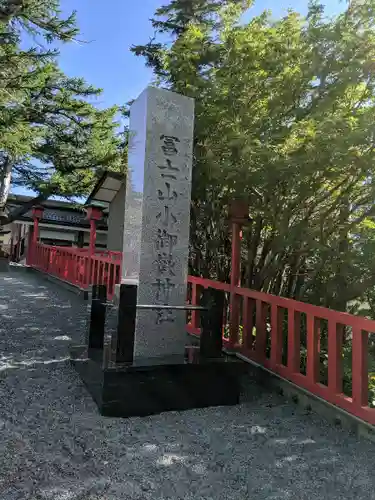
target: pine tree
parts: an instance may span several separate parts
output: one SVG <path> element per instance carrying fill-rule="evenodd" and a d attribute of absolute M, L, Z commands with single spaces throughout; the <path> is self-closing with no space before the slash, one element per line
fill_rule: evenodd
<path fill-rule="evenodd" d="M 230 266 L 230 246 L 227 207 L 232 198 L 245 197 L 254 223 L 243 231 L 243 285 L 270 293 L 279 294 L 325 306 L 348 310 L 353 300 L 375 304 L 375 266 L 371 254 L 375 248 L 375 162 L 373 124 L 375 120 L 375 0 L 363 2 L 354 2 L 341 14 L 327 19 L 321 4 L 312 1 L 306 18 L 290 11 L 283 19 L 273 19 L 265 12 L 246 23 L 239 23 L 242 5 L 235 2 L 222 4 L 222 8 L 193 19 L 182 2 L 172 2 L 154 24 L 156 30 L 171 37 L 171 44 L 163 44 L 160 39 L 136 49 L 154 69 L 160 85 L 195 98 L 195 139 L 193 163 L 192 215 L 190 272 L 223 281 L 228 279 Z"/>
<path fill-rule="evenodd" d="M 165 5 L 156 10 L 155 14 L 157 18 L 166 18 L 162 20 L 156 18 L 152 19 L 152 25 L 158 32 L 163 33 L 167 32 L 179 36 L 185 32 L 190 23 L 201 25 L 213 29 L 220 29 L 221 23 L 217 15 L 218 12 L 229 5 L 239 5 L 246 9 L 249 7 L 248 2 L 241 0 L 173 0 L 167 5 Z"/>
<path fill-rule="evenodd" d="M 73 195 L 85 193 L 101 168 L 119 168 L 121 155 L 119 139 L 116 135 L 116 123 L 114 119 L 117 109 L 99 110 L 88 102 L 88 98 L 98 96 L 102 90 L 93 87 L 80 78 L 70 78 L 63 74 L 58 66 L 58 51 L 54 46 L 55 41 L 69 42 L 77 37 L 79 32 L 74 13 L 65 18 L 61 17 L 59 0 L 0 0 L 0 213 L 4 209 L 12 180 L 14 184 L 29 187 L 36 191 L 38 203 L 52 194 Z M 32 35 L 33 40 L 44 39 L 47 45 L 37 43 L 26 49 L 21 44 L 21 39 L 24 34 Z M 3 222 L 9 222 L 13 216 L 8 216 Z"/>
<path fill-rule="evenodd" d="M 219 31 L 223 24 L 222 19 L 219 13 L 225 9 L 231 7 L 235 7 L 244 13 L 252 3 L 252 0 L 173 0 L 168 4 L 157 9 L 155 13 L 155 17 L 151 19 L 151 22 L 156 34 L 168 33 L 175 41 L 183 35 L 191 24 L 198 25 L 210 36 Z M 133 46 L 131 50 L 135 55 L 145 57 L 146 61 L 146 65 L 154 70 L 155 75 L 163 80 L 169 75 L 164 66 L 163 59 L 163 53 L 167 48 L 167 44 L 160 43 L 153 39 L 146 45 Z M 202 54 L 201 65 L 207 61 L 207 54 Z M 209 59 L 215 56 L 211 54 Z"/>

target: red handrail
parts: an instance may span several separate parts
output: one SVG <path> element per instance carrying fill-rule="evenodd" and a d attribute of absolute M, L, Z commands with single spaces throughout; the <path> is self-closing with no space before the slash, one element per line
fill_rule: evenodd
<path fill-rule="evenodd" d="M 229 294 L 238 306 L 239 314 L 234 317 L 229 310 L 229 338 L 224 340 L 226 347 L 274 372 L 327 401 L 370 423 L 375 425 L 375 408 L 370 408 L 368 402 L 369 375 L 368 370 L 368 345 L 369 333 L 375 333 L 375 321 L 365 318 L 289 299 L 206 279 L 189 276 L 188 280 L 191 287 L 191 305 L 198 305 L 199 289 L 211 287 Z M 346 329 L 350 329 L 347 342 L 351 342 L 351 377 L 352 393 L 351 397 L 343 393 L 343 347 L 344 333 Z M 328 342 L 327 346 L 326 367 L 322 361 L 321 337 L 322 319 L 326 324 Z M 200 333 L 198 313 L 194 312 L 187 327 L 189 332 L 196 335 Z M 301 353 L 306 353 L 305 373 L 301 372 Z M 326 383 L 321 381 L 321 369 L 326 370 L 328 377 Z M 306 348 L 302 347 L 302 334 L 306 335 Z M 282 328 L 286 324 L 286 332 Z M 303 314 L 305 321 L 301 322 Z"/>
<path fill-rule="evenodd" d="M 193 305 L 199 305 L 200 291 L 204 288 L 212 287 L 228 295 L 228 318 L 225 310 L 225 329 L 224 342 L 227 349 L 259 364 L 329 402 L 370 423 L 375 425 L 375 408 L 370 408 L 368 402 L 368 343 L 369 333 L 375 333 L 375 321 L 341 312 L 212 280 L 189 276 L 189 302 Z M 87 250 L 48 246 L 38 243 L 32 250 L 32 266 L 86 289 L 91 284 L 106 284 L 109 298 L 114 296 L 115 285 L 121 281 L 121 252 L 101 250 L 90 256 Z M 343 341 L 351 343 L 351 397 L 343 393 Z M 199 311 L 193 311 L 187 326 L 188 333 L 200 335 Z M 321 346 L 321 327 L 326 327 L 327 346 Z M 322 368 L 326 375 L 326 380 L 321 380 Z"/>
<path fill-rule="evenodd" d="M 115 284 L 120 282 L 121 278 L 121 252 L 113 252 L 106 250 L 97 250 L 94 255 L 90 255 L 87 249 L 53 246 L 38 243 L 32 248 L 31 257 L 31 265 L 36 268 L 70 283 L 84 289 L 88 288 L 92 284 L 106 284 L 109 298 L 113 298 L 115 290 Z"/>

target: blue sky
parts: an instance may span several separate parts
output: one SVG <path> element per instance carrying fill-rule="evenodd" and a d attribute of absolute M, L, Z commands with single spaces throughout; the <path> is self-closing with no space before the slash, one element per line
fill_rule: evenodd
<path fill-rule="evenodd" d="M 150 70 L 145 68 L 143 59 L 135 56 L 129 50 L 132 45 L 145 44 L 153 35 L 153 30 L 149 21 L 158 7 L 168 2 L 168 0 L 109 0 L 105 1 L 91 0 L 62 0 L 63 11 L 67 13 L 77 9 L 78 23 L 82 33 L 81 38 L 88 42 L 83 44 L 72 44 L 66 45 L 62 48 L 60 62 L 62 69 L 71 76 L 82 76 L 90 83 L 104 89 L 104 93 L 99 99 L 100 105 L 123 104 L 131 99 L 136 98 L 152 79 L 152 74 Z M 279 17 L 290 7 L 302 13 L 306 12 L 307 0 L 258 0 L 249 13 L 255 15 L 266 9 L 271 9 L 275 17 Z M 337 12 L 344 5 L 338 0 L 326 0 L 327 11 L 331 13 Z"/>
<path fill-rule="evenodd" d="M 106 107 L 116 104 L 122 105 L 138 96 L 147 85 L 152 81 L 153 77 L 151 70 L 145 67 L 143 58 L 134 56 L 130 51 L 130 46 L 146 43 L 153 35 L 153 29 L 149 20 L 159 6 L 164 5 L 168 0 L 61 0 L 63 15 L 69 15 L 73 10 L 77 10 L 78 25 L 81 31 L 80 39 L 83 43 L 72 43 L 61 46 L 60 65 L 63 71 L 70 76 L 84 77 L 91 84 L 103 89 L 103 93 L 97 100 L 97 106 Z M 309 0 L 257 0 L 247 16 L 257 15 L 266 9 L 272 10 L 274 17 L 281 17 L 290 7 L 304 15 Z M 327 13 L 332 14 L 337 13 L 344 4 L 339 0 L 326 0 Z M 23 188 L 13 188 L 13 193 L 33 194 Z"/>

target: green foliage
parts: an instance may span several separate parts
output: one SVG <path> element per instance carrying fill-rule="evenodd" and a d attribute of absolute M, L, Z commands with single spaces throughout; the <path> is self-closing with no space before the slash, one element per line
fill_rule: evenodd
<path fill-rule="evenodd" d="M 9 190 L 11 175 L 13 184 L 27 186 L 47 197 L 51 194 L 74 196 L 87 193 L 99 172 L 104 168 L 120 169 L 122 164 L 121 138 L 116 135 L 116 108 L 100 110 L 91 102 L 102 92 L 79 78 L 69 78 L 59 69 L 57 61 L 58 52 L 53 45 L 53 41 L 68 42 L 73 40 L 79 35 L 74 13 L 66 18 L 62 18 L 58 0 L 37 1 L 5 0 L 0 5 L 0 84 L 0 208 L 4 207 Z M 24 49 L 20 39 L 25 36 L 34 40 L 34 46 Z M 43 39 L 48 44 L 46 48 L 37 41 Z"/>
<path fill-rule="evenodd" d="M 170 33 L 172 44 L 164 45 L 157 40 L 133 49 L 136 54 L 146 57 L 147 64 L 153 67 L 160 85 L 195 98 L 196 106 L 190 269 L 192 273 L 222 280 L 228 280 L 230 265 L 230 248 L 227 207 L 232 198 L 240 198 L 249 202 L 252 224 L 244 230 L 242 283 L 252 288 L 342 310 L 356 311 L 360 307 L 375 305 L 374 217 L 375 213 L 374 153 L 375 87 L 375 1 L 353 3 L 340 15 L 327 19 L 323 7 L 313 1 L 306 18 L 292 11 L 276 21 L 266 12 L 241 25 L 240 17 L 251 2 L 224 1 L 196 2 L 203 10 L 192 10 L 193 1 L 176 0 L 157 12 L 153 25 L 158 33 Z"/>
<path fill-rule="evenodd" d="M 78 35 L 79 31 L 76 25 L 76 17 L 74 12 L 66 18 L 61 18 L 60 0 L 48 0 L 44 1 L 36 0 L 2 0 L 0 6 L 0 23 L 7 28 L 9 36 L 14 39 L 18 39 L 22 33 L 39 37 L 43 37 L 47 42 L 51 42 L 55 40 L 65 41 L 71 41 Z"/>
<path fill-rule="evenodd" d="M 152 67 L 160 85 L 195 98 L 196 116 L 194 157 L 190 273 L 228 281 L 230 266 L 230 240 L 227 207 L 232 198 L 244 199 L 249 203 L 252 225 L 244 229 L 242 283 L 252 288 L 354 313 L 375 317 L 375 163 L 374 140 L 375 94 L 375 1 L 352 2 L 342 14 L 327 19 L 322 6 L 312 2 L 306 19 L 291 10 L 283 19 L 274 20 L 267 11 L 242 25 L 239 18 L 250 2 L 220 1 L 207 2 L 175 0 L 157 12 L 153 24 L 157 32 L 170 35 L 173 42 L 169 45 L 153 40 L 149 45 L 134 47 L 134 52 L 145 57 L 148 65 Z M 351 332 L 346 330 L 343 346 L 343 391 L 350 397 L 352 390 L 352 349 Z M 320 332 L 320 383 L 328 384 L 327 325 L 322 321 Z M 375 354 L 373 340 L 369 339 L 369 405 L 375 407 Z M 300 372 L 306 374 L 307 356 L 305 315 L 301 319 Z M 283 319 L 283 363 L 287 363 L 287 319 Z M 267 320 L 267 356 L 270 356 L 270 324 Z M 239 342 L 243 340 L 243 325 L 239 326 Z M 229 327 L 226 323 L 223 336 L 228 339 Z M 252 335 L 255 342 L 257 332 L 254 326 Z"/>

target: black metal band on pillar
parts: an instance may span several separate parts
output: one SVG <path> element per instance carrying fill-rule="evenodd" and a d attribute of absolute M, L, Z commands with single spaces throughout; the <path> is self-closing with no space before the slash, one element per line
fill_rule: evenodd
<path fill-rule="evenodd" d="M 104 340 L 105 320 L 106 311 L 107 289 L 105 285 L 93 285 L 92 290 L 92 295 L 90 319 L 88 346 L 89 349 L 103 349 Z"/>
<path fill-rule="evenodd" d="M 133 362 L 134 348 L 134 341 L 136 317 L 137 293 L 137 285 L 121 284 L 120 287 L 120 295 L 118 317 L 117 335 L 116 344 L 116 362 L 121 363 Z"/>
<path fill-rule="evenodd" d="M 202 295 L 201 304 L 208 310 L 201 315 L 201 327 L 202 329 L 200 337 L 200 356 L 206 358 L 217 358 L 222 356 L 223 313 L 224 307 L 224 294 L 222 291 L 211 288 L 203 289 Z"/>

